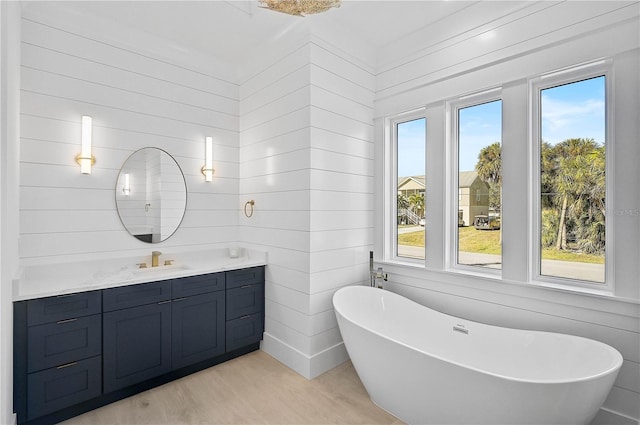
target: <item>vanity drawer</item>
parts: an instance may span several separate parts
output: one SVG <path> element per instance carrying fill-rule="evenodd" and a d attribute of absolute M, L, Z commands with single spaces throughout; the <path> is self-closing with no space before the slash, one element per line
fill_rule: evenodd
<path fill-rule="evenodd" d="M 102 379 L 101 356 L 90 358 L 28 375 L 28 420 L 33 419 L 78 403 L 100 396 L 102 392 Z"/>
<path fill-rule="evenodd" d="M 143 284 L 139 284 L 103 290 L 103 311 L 105 312 L 166 301 L 171 299 L 171 280 Z"/>
<path fill-rule="evenodd" d="M 256 267 L 238 270 L 228 271 L 226 277 L 226 289 L 233 288 L 260 283 L 264 283 L 264 267 L 260 266 Z"/>
<path fill-rule="evenodd" d="M 257 284 L 253 285 L 247 285 L 236 288 L 226 290 L 226 319 L 229 320 L 256 313 L 262 312 L 264 309 L 264 284 Z"/>
<path fill-rule="evenodd" d="M 226 322 L 226 350 L 227 352 L 261 341 L 264 327 L 262 313 L 259 313 L 245 316 Z"/>
<path fill-rule="evenodd" d="M 179 298 L 202 294 L 226 289 L 225 288 L 225 273 L 223 272 L 217 273 L 186 277 L 172 280 L 172 298 Z"/>
<path fill-rule="evenodd" d="M 81 318 L 64 320 L 58 322 L 36 326 L 28 328 L 28 369 L 29 373 L 65 364 L 78 360 L 100 355 L 102 350 L 102 316 L 98 314 Z"/>
<path fill-rule="evenodd" d="M 92 291 L 31 300 L 27 301 L 27 324 L 30 326 L 86 316 L 100 313 L 102 306 L 101 291 Z"/>

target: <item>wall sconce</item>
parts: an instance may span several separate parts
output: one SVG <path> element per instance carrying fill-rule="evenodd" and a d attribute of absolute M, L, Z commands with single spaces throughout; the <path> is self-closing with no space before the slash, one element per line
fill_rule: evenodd
<path fill-rule="evenodd" d="M 129 173 L 125 173 L 124 175 L 124 179 L 123 192 L 125 196 L 129 196 L 130 194 L 130 177 Z"/>
<path fill-rule="evenodd" d="M 76 162 L 80 165 L 82 174 L 91 174 L 91 166 L 95 163 L 95 159 L 92 155 L 91 149 L 92 139 L 92 118 L 89 116 L 82 116 L 81 148 L 81 153 L 76 156 Z"/>
<path fill-rule="evenodd" d="M 205 177 L 205 182 L 211 182 L 213 175 L 214 171 L 213 166 L 213 154 L 212 150 L 213 148 L 213 144 L 212 137 L 205 137 L 205 164 L 201 170 L 202 173 Z"/>

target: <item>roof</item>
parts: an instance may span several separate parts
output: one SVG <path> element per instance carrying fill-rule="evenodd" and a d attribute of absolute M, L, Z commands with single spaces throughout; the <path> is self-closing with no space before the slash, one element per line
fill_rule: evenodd
<path fill-rule="evenodd" d="M 458 183 L 459 187 L 470 187 L 475 181 L 478 177 L 478 173 L 475 171 L 464 171 L 459 173 Z"/>
<path fill-rule="evenodd" d="M 478 177 L 478 173 L 475 171 L 464 171 L 459 173 L 458 183 L 460 187 L 470 187 L 475 181 Z M 398 182 L 398 188 L 400 188 L 410 181 L 413 181 L 421 185 L 424 189 L 425 185 L 425 177 L 423 174 L 418 176 L 399 177 Z"/>
<path fill-rule="evenodd" d="M 413 181 L 419 185 L 423 188 L 425 187 L 425 178 L 424 174 L 419 176 L 415 176 L 401 177 L 398 180 L 398 186 L 399 188 L 403 186 L 409 182 L 409 181 Z"/>

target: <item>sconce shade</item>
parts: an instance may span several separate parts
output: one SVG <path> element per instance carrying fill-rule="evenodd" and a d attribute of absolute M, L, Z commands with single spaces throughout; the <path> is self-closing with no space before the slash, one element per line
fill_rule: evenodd
<path fill-rule="evenodd" d="M 214 171 L 213 166 L 213 142 L 212 137 L 205 137 L 205 164 L 201 170 L 204 176 L 206 182 L 211 182 L 213 175 Z"/>
<path fill-rule="evenodd" d="M 129 173 L 125 173 L 124 176 L 124 180 L 123 191 L 125 196 L 129 196 L 130 194 L 130 175 Z"/>
<path fill-rule="evenodd" d="M 96 162 L 92 154 L 92 117 L 88 116 L 82 116 L 81 143 L 81 153 L 76 158 L 76 162 L 80 165 L 82 174 L 91 174 L 91 166 Z"/>

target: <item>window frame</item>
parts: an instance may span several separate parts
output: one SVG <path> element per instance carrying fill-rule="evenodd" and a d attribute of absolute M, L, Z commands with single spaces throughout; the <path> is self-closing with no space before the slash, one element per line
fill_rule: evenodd
<path fill-rule="evenodd" d="M 496 269 L 462 264 L 458 264 L 458 216 L 460 201 L 459 174 L 459 136 L 458 132 L 459 116 L 459 110 L 500 100 L 504 106 L 502 95 L 502 85 L 467 94 L 447 100 L 445 106 L 445 110 L 449 120 L 445 127 L 448 151 L 447 159 L 449 188 L 446 192 L 446 201 L 447 209 L 445 217 L 446 235 L 448 249 L 446 253 L 445 268 L 449 271 L 470 273 L 497 278 L 502 277 L 502 269 Z M 501 116 L 501 147 L 504 127 Z M 503 221 L 504 211 L 501 211 L 501 221 Z"/>
<path fill-rule="evenodd" d="M 398 235 L 397 212 L 398 174 L 397 130 L 398 124 L 421 119 L 425 119 L 425 156 L 424 160 L 425 172 L 425 180 L 426 182 L 427 154 L 427 128 L 428 122 L 426 114 L 426 108 L 423 107 L 418 109 L 413 110 L 391 116 L 385 119 L 385 127 L 386 139 L 384 156 L 387 162 L 385 167 L 384 186 L 385 200 L 386 208 L 384 210 L 391 213 L 384 214 L 384 235 L 383 239 L 384 253 L 384 260 L 425 267 L 427 259 L 426 242 L 424 249 L 424 259 L 398 256 Z M 425 186 L 425 206 L 427 201 L 427 192 Z M 424 231 L 428 228 L 425 224 Z"/>
<path fill-rule="evenodd" d="M 540 159 L 541 149 L 541 92 L 546 89 L 604 76 L 605 80 L 605 171 L 606 209 L 610 211 L 610 206 L 614 204 L 614 160 L 613 105 L 613 61 L 608 59 L 581 64 L 542 74 L 529 79 L 529 123 L 530 171 L 531 183 L 529 197 L 532 206 L 529 219 L 531 232 L 530 236 L 529 281 L 542 286 L 595 289 L 613 293 L 614 289 L 614 218 L 607 214 L 605 225 L 605 273 L 604 282 L 598 282 L 545 275 L 541 273 L 541 173 Z"/>

